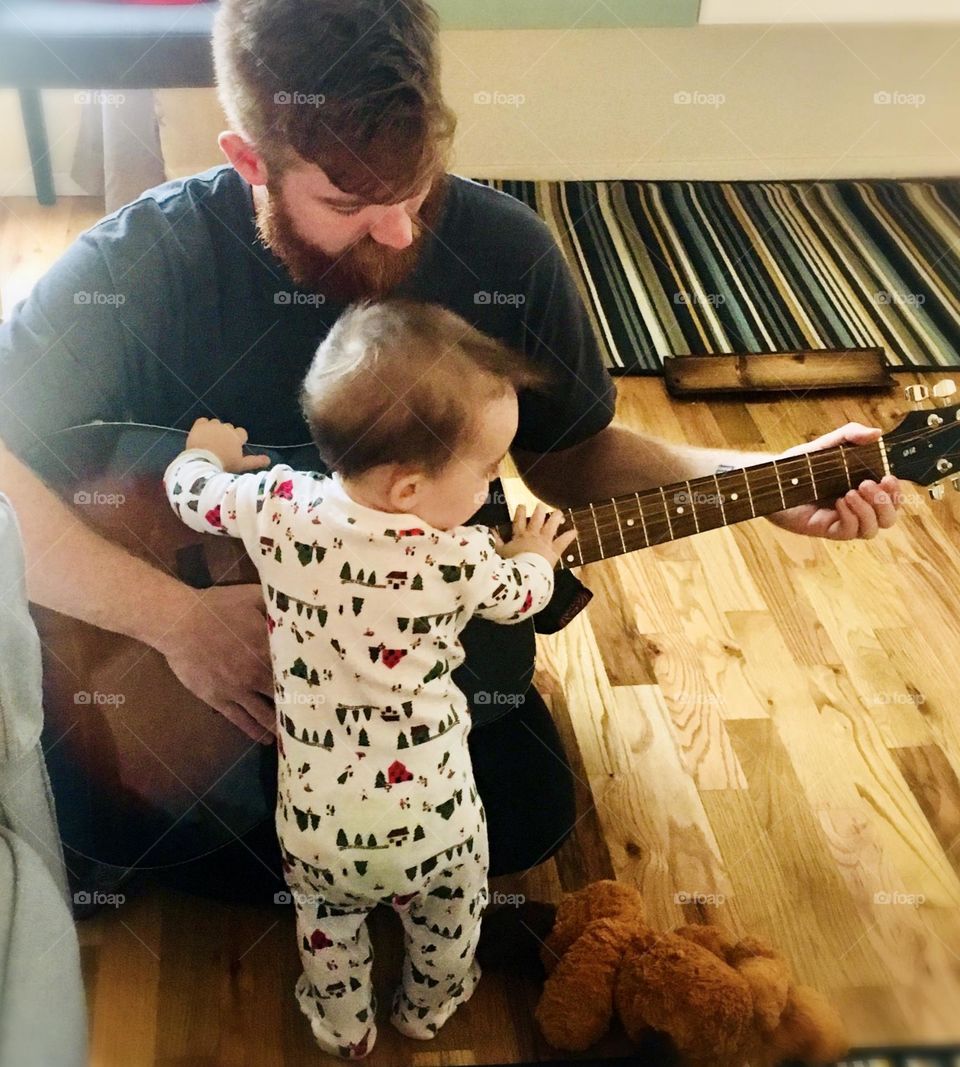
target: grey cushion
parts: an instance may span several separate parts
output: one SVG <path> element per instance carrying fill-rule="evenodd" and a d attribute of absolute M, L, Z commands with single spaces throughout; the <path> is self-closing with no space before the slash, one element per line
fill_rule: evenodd
<path fill-rule="evenodd" d="M 21 1067 L 80 1067 L 87 1059 L 85 995 L 79 961 L 79 947 L 72 915 L 52 793 L 39 741 L 42 724 L 42 668 L 39 638 L 27 607 L 23 549 L 19 526 L 10 499 L 0 492 L 0 683 L 0 1064 Z"/>
<path fill-rule="evenodd" d="M 0 684 L 0 763 L 20 756 L 32 750 L 39 741 L 43 723 L 42 702 L 42 668 L 39 638 L 27 605 L 24 558 L 19 525 L 11 501 L 0 491 L 0 577 L 2 592 L 0 596 Z"/>

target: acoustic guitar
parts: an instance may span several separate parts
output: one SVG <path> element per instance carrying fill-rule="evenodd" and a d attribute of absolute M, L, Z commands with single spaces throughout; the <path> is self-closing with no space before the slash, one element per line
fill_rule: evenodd
<path fill-rule="evenodd" d="M 273 750 L 256 744 L 179 683 L 160 653 L 127 636 L 108 632 L 37 605 L 31 607 L 43 645 L 45 722 L 43 744 L 55 791 L 61 832 L 69 856 L 122 871 L 181 862 L 207 853 L 272 817 L 274 803 L 268 786 Z M 557 584 L 570 569 L 814 501 L 832 502 L 867 478 L 878 480 L 889 473 L 941 493 L 946 478 L 960 489 L 960 405 L 909 412 L 894 430 L 870 445 L 845 445 L 646 490 L 565 510 L 563 529 L 575 528 L 578 534 L 557 565 Z M 33 468 L 94 530 L 195 587 L 260 580 L 240 540 L 195 533 L 178 520 L 166 500 L 162 472 L 185 444 L 185 431 L 130 423 L 93 423 L 52 434 L 26 457 Z M 299 469 L 318 470 L 318 457 L 312 445 L 272 447 L 247 444 L 247 451 Z M 573 596 L 568 585 L 563 619 L 545 631 L 551 632 L 581 609 L 590 595 L 577 581 Z M 925 386 L 910 386 L 906 392 L 911 401 L 926 399 Z M 511 538 L 510 522 L 496 526 L 505 542 Z M 949 383 L 939 383 L 934 395 L 946 396 Z"/>

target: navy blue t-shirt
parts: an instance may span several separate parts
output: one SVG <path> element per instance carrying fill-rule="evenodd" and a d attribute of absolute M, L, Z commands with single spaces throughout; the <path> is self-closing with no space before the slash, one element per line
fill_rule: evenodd
<path fill-rule="evenodd" d="M 246 427 L 251 444 L 274 445 L 306 444 L 311 439 L 298 403 L 298 390 L 317 347 L 345 306 L 298 290 L 282 263 L 257 236 L 251 186 L 230 165 L 221 165 L 194 176 L 165 182 L 109 215 L 79 236 L 0 326 L 0 438 L 22 459 L 37 440 L 57 430 L 97 420 L 142 422 L 187 430 L 198 416 L 214 417 Z M 592 326 L 559 247 L 544 222 L 516 198 L 458 176 L 450 176 L 446 201 L 413 276 L 402 286 L 402 296 L 443 304 L 483 331 L 525 351 L 561 372 L 552 395 L 520 391 L 516 447 L 537 452 L 569 448 L 601 430 L 613 419 L 617 389 L 600 356 Z M 512 646 L 528 649 L 532 674 L 533 626 L 487 626 L 513 633 Z M 465 629 L 464 642 L 472 674 L 482 666 Z M 492 720 L 510 704 L 487 709 Z M 509 520 L 505 506 L 496 521 Z"/>

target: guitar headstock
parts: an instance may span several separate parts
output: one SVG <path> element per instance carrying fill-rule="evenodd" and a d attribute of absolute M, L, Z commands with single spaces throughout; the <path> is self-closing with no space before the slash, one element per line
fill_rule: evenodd
<path fill-rule="evenodd" d="M 960 404 L 950 404 L 948 400 L 957 394 L 956 385 L 951 379 L 938 382 L 930 389 L 925 385 L 910 385 L 905 388 L 906 398 L 913 403 L 922 404 L 930 399 L 945 402 L 936 407 L 919 408 L 908 413 L 893 431 L 882 436 L 891 472 L 898 477 L 920 485 L 931 486 L 930 495 L 939 500 L 944 494 L 943 482 L 949 479 L 953 489 L 960 490 Z"/>

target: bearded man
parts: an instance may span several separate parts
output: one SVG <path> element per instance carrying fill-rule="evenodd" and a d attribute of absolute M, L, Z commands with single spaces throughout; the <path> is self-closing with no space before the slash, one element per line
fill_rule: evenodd
<path fill-rule="evenodd" d="M 218 139 L 228 163 L 152 188 L 78 237 L 0 328 L 0 483 L 22 522 L 31 600 L 157 648 L 182 684 L 262 745 L 262 824 L 204 858 L 172 865 L 164 875 L 187 889 L 264 901 L 283 888 L 273 820 L 276 761 L 272 676 L 259 585 L 219 586 L 200 592 L 89 529 L 52 493 L 25 460 L 30 447 L 59 429 L 96 420 L 131 420 L 187 430 L 200 415 L 245 426 L 253 443 L 298 445 L 310 440 L 298 403 L 298 388 L 318 345 L 351 300 L 391 295 L 438 303 L 556 371 L 552 391 L 522 391 L 512 455 L 529 488 L 551 506 L 568 507 L 772 458 L 767 455 L 675 446 L 613 424 L 616 394 L 570 271 L 549 229 L 531 209 L 507 195 L 448 172 L 456 118 L 441 96 L 436 13 L 421 0 L 223 0 L 213 42 L 219 96 L 230 126 Z M 526 871 L 554 854 L 577 824 L 573 775 L 547 706 L 531 684 L 535 648 L 532 622 L 507 628 L 475 618 L 462 634 L 467 657 L 456 679 L 472 704 L 470 750 L 488 825 L 491 876 Z M 865 482 L 840 501 L 784 511 L 774 520 L 800 533 L 837 538 L 870 537 L 895 520 L 896 481 Z M 61 822 L 77 817 L 50 737 L 47 750 Z M 816 446 L 876 440 L 877 431 L 853 424 L 817 440 Z M 490 524 L 510 521 L 498 479 L 483 513 Z M 75 887 L 95 888 L 96 872 L 67 855 Z M 116 297 L 77 301 L 78 292 Z"/>

